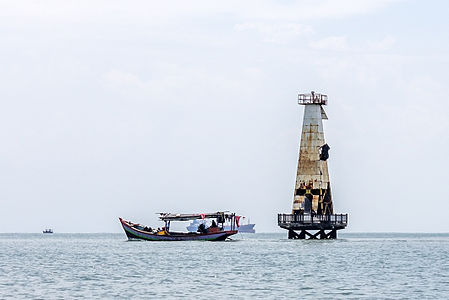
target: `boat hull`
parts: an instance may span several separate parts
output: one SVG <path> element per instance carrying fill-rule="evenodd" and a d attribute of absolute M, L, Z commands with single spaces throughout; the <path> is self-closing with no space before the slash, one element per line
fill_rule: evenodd
<path fill-rule="evenodd" d="M 167 235 L 160 235 L 153 233 L 146 232 L 142 230 L 137 229 L 129 225 L 127 222 L 120 218 L 120 221 L 125 232 L 129 240 L 136 240 L 159 241 L 187 241 L 194 240 L 217 241 L 222 241 L 226 240 L 230 236 L 236 234 L 237 232 L 236 230 L 222 231 L 211 233 L 206 233 L 202 234 L 198 233 L 171 233 Z"/>

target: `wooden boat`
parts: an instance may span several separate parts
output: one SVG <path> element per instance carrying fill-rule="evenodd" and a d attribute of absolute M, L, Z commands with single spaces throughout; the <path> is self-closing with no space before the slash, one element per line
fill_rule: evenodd
<path fill-rule="evenodd" d="M 159 230 L 156 230 L 119 218 L 123 228 L 129 240 L 167 241 L 207 240 L 208 241 L 224 241 L 230 236 L 235 234 L 238 232 L 235 227 L 236 225 L 235 213 L 217 212 L 218 213 L 200 214 L 181 214 L 161 213 L 159 217 L 166 225 Z M 170 223 L 173 221 L 188 221 L 196 219 L 212 219 L 212 225 L 207 228 L 204 226 L 200 227 L 197 232 L 170 232 Z M 231 230 L 224 230 L 224 224 L 226 220 L 231 221 Z"/>

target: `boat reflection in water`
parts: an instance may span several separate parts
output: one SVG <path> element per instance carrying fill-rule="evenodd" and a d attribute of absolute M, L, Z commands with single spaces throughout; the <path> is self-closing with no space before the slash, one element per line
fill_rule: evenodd
<path fill-rule="evenodd" d="M 160 213 L 159 219 L 164 222 L 164 227 L 156 229 L 154 229 L 119 218 L 123 228 L 129 240 L 167 241 L 201 240 L 218 241 L 226 240 L 230 236 L 235 234 L 238 232 L 236 228 L 238 217 L 236 218 L 235 213 L 221 212 L 215 212 L 217 213 L 199 214 L 182 214 Z M 194 232 L 174 232 L 170 231 L 170 225 L 172 221 L 185 221 L 200 220 L 211 220 L 210 226 L 206 226 L 205 224 L 200 224 Z M 230 228 L 226 229 L 224 225 L 226 223 L 230 223 Z"/>

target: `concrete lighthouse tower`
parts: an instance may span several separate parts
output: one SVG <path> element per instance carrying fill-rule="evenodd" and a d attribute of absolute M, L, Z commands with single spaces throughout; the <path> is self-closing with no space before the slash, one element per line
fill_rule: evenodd
<path fill-rule="evenodd" d="M 322 119 L 328 120 L 322 105 L 327 105 L 327 96 L 311 92 L 311 94 L 300 94 L 298 98 L 298 104 L 305 106 L 299 156 L 293 205 L 293 213 L 314 213 L 320 215 L 333 214 L 329 175 L 327 162 L 329 146 L 325 142 Z"/>
<path fill-rule="evenodd" d="M 328 169 L 328 161 L 330 148 L 325 141 L 322 119 L 327 120 L 327 116 L 322 106 L 327 105 L 327 95 L 316 93 L 312 91 L 310 94 L 298 94 L 298 104 L 304 105 L 304 114 L 301 138 L 298 164 L 294 194 L 292 214 L 278 214 L 278 226 L 289 230 L 289 238 L 296 239 L 315 238 L 326 239 L 332 239 L 337 237 L 337 230 L 345 228 L 347 224 L 347 215 L 342 214 L 338 215 L 334 214 L 329 174 Z"/>

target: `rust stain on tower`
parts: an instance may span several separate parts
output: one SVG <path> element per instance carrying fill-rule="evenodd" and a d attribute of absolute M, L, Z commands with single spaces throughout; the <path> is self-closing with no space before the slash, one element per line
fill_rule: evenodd
<path fill-rule="evenodd" d="M 304 105 L 304 113 L 297 172 L 293 203 L 292 214 L 278 214 L 278 226 L 289 230 L 289 238 L 297 239 L 314 238 L 337 238 L 337 230 L 345 228 L 347 224 L 347 214 L 334 214 L 329 174 L 328 169 L 328 161 L 330 148 L 325 141 L 325 139 L 322 120 L 328 120 L 327 116 L 323 106 L 327 104 L 327 95 L 312 92 L 309 94 L 298 94 L 298 104 Z M 300 231 L 299 235 L 296 230 Z"/>

